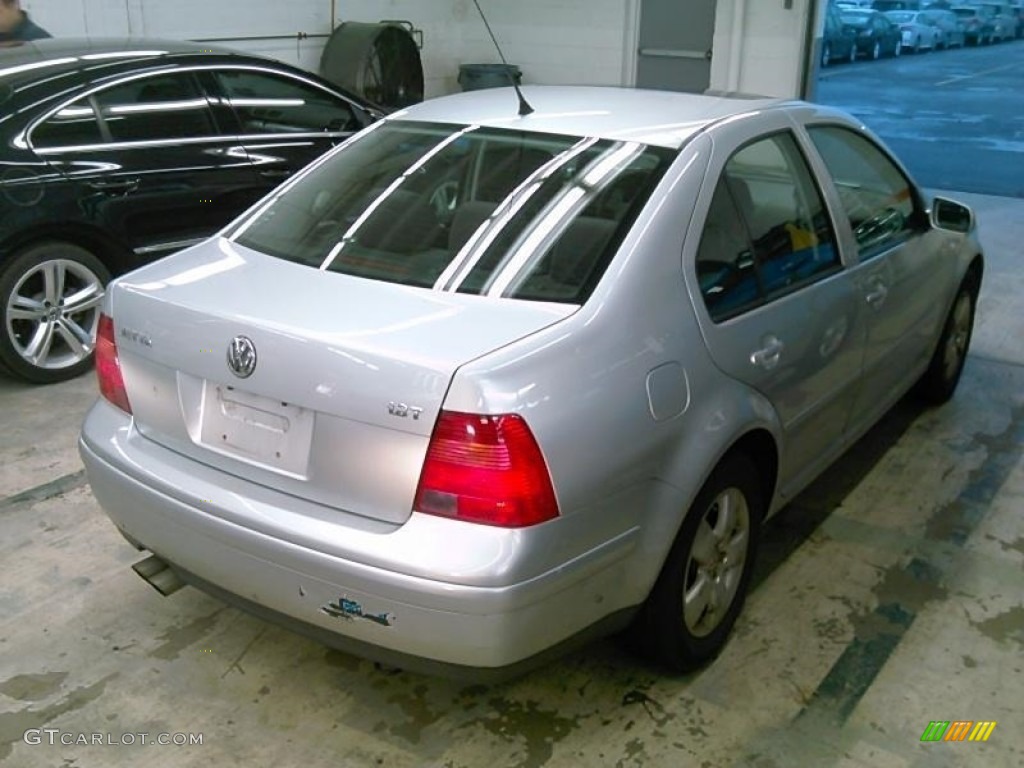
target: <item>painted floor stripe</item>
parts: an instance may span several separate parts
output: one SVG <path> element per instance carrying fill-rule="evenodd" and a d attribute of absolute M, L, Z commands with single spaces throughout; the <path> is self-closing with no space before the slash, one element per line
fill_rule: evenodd
<path fill-rule="evenodd" d="M 34 503 L 51 498 L 86 485 L 86 478 L 84 469 L 60 477 L 56 479 L 0 500 L 0 512 L 28 503 Z"/>
<path fill-rule="evenodd" d="M 813 722 L 830 721 L 840 726 L 848 719 L 912 624 L 919 610 L 942 594 L 941 583 L 946 575 L 945 570 L 916 555 L 905 567 L 898 565 L 888 569 L 889 573 L 903 570 L 918 583 L 934 587 L 933 595 L 916 607 L 887 601 L 873 611 L 854 620 L 855 624 L 871 627 L 871 631 L 857 634 L 840 656 L 797 716 L 797 720 L 808 718 Z M 974 441 L 988 449 L 988 456 L 982 465 L 972 471 L 960 494 L 933 514 L 927 526 L 926 538 L 946 541 L 961 548 L 983 519 L 990 502 L 1024 455 L 1024 406 L 1012 409 L 1010 422 L 1005 431 L 996 435 L 977 435 Z"/>

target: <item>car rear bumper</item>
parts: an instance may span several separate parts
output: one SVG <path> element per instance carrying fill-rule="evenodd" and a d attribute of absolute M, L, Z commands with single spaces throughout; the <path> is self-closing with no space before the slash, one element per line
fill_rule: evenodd
<path fill-rule="evenodd" d="M 613 614 L 621 617 L 629 606 L 622 589 L 636 546 L 636 528 L 529 578 L 511 578 L 504 584 L 498 571 L 487 586 L 459 582 L 450 571 L 442 581 L 421 574 L 438 560 L 437 547 L 423 546 L 420 563 L 410 561 L 409 541 L 437 542 L 446 539 L 437 527 L 449 526 L 451 546 L 474 547 L 473 536 L 478 535 L 480 548 L 493 552 L 494 529 L 414 513 L 404 525 L 373 531 L 351 529 L 351 539 L 372 542 L 378 549 L 364 558 L 346 557 L 255 530 L 230 518 L 228 507 L 260 509 L 263 516 L 274 513 L 258 496 L 262 490 L 236 478 L 191 461 L 139 435 L 128 416 L 101 400 L 89 411 L 78 446 L 96 499 L 118 528 L 199 587 L 332 644 L 384 662 L 434 671 L 437 664 L 463 670 L 504 668 L 526 660 L 565 641 Z M 403 563 L 383 566 L 380 552 L 402 552 Z M 523 533 L 506 530 L 505 547 L 515 549 Z M 507 557 L 494 563 L 498 570 L 510 562 Z"/>

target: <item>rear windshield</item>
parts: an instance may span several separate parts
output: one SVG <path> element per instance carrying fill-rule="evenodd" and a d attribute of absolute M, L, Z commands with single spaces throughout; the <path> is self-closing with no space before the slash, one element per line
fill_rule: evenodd
<path fill-rule="evenodd" d="M 920 3 L 914 0 L 876 0 L 872 5 L 873 9 L 880 11 L 905 10 L 919 10 Z"/>
<path fill-rule="evenodd" d="M 841 16 L 843 22 L 853 26 L 864 26 L 870 21 L 871 17 L 870 12 L 851 11 L 849 12 L 843 12 Z"/>
<path fill-rule="evenodd" d="M 599 280 L 616 249 L 676 152 L 638 143 L 467 126 L 385 120 L 321 163 L 294 185 L 285 187 L 227 233 L 237 243 L 270 255 L 315 268 L 401 284 L 493 296 L 582 304 Z"/>

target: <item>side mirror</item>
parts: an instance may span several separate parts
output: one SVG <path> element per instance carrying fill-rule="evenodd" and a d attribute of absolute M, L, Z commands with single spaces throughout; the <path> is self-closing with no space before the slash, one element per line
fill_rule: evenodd
<path fill-rule="evenodd" d="M 940 229 L 961 233 L 967 233 L 973 230 L 975 226 L 975 217 L 971 208 L 955 201 L 940 197 L 935 197 L 931 208 L 930 217 L 933 226 Z"/>

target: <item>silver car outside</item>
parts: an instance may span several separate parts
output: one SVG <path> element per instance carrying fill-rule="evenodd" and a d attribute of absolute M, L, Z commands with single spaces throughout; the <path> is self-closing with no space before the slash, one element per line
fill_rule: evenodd
<path fill-rule="evenodd" d="M 339 647 L 400 666 L 473 676 L 512 673 L 584 637 L 630 625 L 643 646 L 670 669 L 691 669 L 719 653 L 744 602 L 760 524 L 790 500 L 914 386 L 936 403 L 952 396 L 966 356 L 983 265 L 972 212 L 951 200 L 926 201 L 902 167 L 864 127 L 840 112 L 798 102 L 734 99 L 614 89 L 525 87 L 535 113 L 517 118 L 512 92 L 501 88 L 444 98 L 393 115 L 316 163 L 210 241 L 116 279 L 106 296 L 97 363 L 102 394 L 84 423 L 79 448 L 97 501 L 130 542 L 154 554 L 139 571 L 169 592 L 182 580 Z M 547 259 L 592 205 L 605 204 L 603 181 L 649 157 L 668 159 L 631 206 L 611 206 L 621 223 L 585 293 L 521 298 L 515 274 Z M 449 251 L 417 244 L 421 198 L 453 239 L 459 215 L 487 177 L 491 140 L 560 147 Z M 413 165 L 396 165 L 387 187 L 337 220 L 330 215 L 352 164 L 391 131 L 439 138 Z M 370 219 L 381 219 L 374 238 L 399 238 L 389 269 L 436 257 L 444 274 L 431 286 L 365 276 L 377 256 L 336 256 Z M 445 472 L 480 448 L 498 463 L 486 472 L 522 472 L 508 498 L 480 502 L 503 520 L 459 519 L 490 486 L 447 494 Z M 526 215 L 527 197 L 589 151 L 597 152 L 538 212 Z M 338 241 L 323 260 L 296 262 L 300 247 L 324 229 Z M 459 282 L 491 253 L 498 267 L 479 291 L 459 291 Z M 434 171 L 437 158 L 459 153 L 472 173 L 452 178 Z M 417 185 L 419 196 L 378 216 L 401 189 Z M 517 215 L 525 228 L 517 242 L 495 245 Z M 574 259 L 590 246 L 577 236 L 558 258 Z"/>

